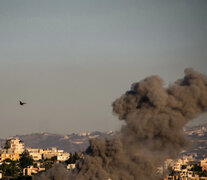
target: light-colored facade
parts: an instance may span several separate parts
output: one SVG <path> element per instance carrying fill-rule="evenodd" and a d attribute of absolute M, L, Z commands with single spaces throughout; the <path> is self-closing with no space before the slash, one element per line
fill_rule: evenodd
<path fill-rule="evenodd" d="M 68 164 L 67 166 L 67 170 L 68 169 L 70 170 L 75 169 L 76 165 L 77 164 Z"/>
<path fill-rule="evenodd" d="M 52 150 L 50 150 L 48 149 L 43 151 L 43 159 L 50 159 L 55 156 L 57 156 L 57 149 L 56 148 L 52 148 Z"/>
<path fill-rule="evenodd" d="M 200 166 L 202 167 L 202 171 L 207 171 L 207 158 L 204 159 L 200 161 Z"/>
<path fill-rule="evenodd" d="M 5 144 L 5 148 L 0 151 L 0 161 L 2 161 L 6 159 L 10 159 L 16 161 L 14 160 L 19 160 L 20 154 L 24 152 L 24 143 L 20 140 L 17 138 L 13 138 L 15 139 L 7 139 Z"/>
<path fill-rule="evenodd" d="M 62 153 L 58 153 L 57 158 L 58 161 L 65 161 L 69 159 L 70 155 L 69 153 L 64 152 Z"/>
<path fill-rule="evenodd" d="M 6 159 L 10 159 L 14 161 L 19 160 L 19 158 L 20 158 L 18 153 L 9 153 L 6 151 L 2 151 L 0 155 L 0 161 L 2 161 Z"/>
<path fill-rule="evenodd" d="M 32 166 L 28 167 L 23 169 L 23 174 L 24 176 L 27 175 L 31 176 L 32 174 L 36 174 L 41 171 L 44 171 L 46 169 L 44 168 L 35 168 Z"/>
<path fill-rule="evenodd" d="M 195 160 L 194 157 L 190 156 L 186 156 L 181 159 L 174 160 L 168 159 L 165 161 L 164 168 L 167 169 L 167 167 L 171 167 L 174 171 L 174 175 L 172 176 L 168 176 L 163 180 L 178 180 L 176 179 L 185 180 L 199 180 L 204 179 L 202 180 L 207 180 L 207 177 L 199 177 L 203 175 L 196 173 L 198 172 L 192 171 L 192 170 L 195 164 L 197 164 L 196 161 L 192 161 Z M 200 164 L 202 168 L 202 171 L 207 170 L 207 159 L 204 159 L 200 161 Z"/>
<path fill-rule="evenodd" d="M 31 155 L 32 157 L 35 161 L 41 160 L 42 159 L 42 155 L 44 151 L 43 149 L 39 149 L 35 148 L 36 149 L 32 148 L 26 148 L 26 149 L 29 153 L 30 157 Z"/>
<path fill-rule="evenodd" d="M 181 171 L 182 164 L 183 164 L 181 159 L 178 159 L 178 160 L 174 162 L 173 166 L 173 170 L 179 172 Z"/>
<path fill-rule="evenodd" d="M 17 138 L 13 139 L 10 139 L 6 140 L 5 146 L 5 150 L 6 148 L 10 154 L 15 153 L 21 154 L 23 153 L 25 149 L 24 147 L 24 143 L 20 140 Z"/>
<path fill-rule="evenodd" d="M 42 155 L 43 157 L 43 159 L 51 159 L 51 158 L 56 156 L 58 161 L 65 161 L 69 159 L 70 155 L 70 154 L 65 152 L 62 150 L 58 150 L 55 148 L 50 149 L 52 150 L 44 150 Z"/>
<path fill-rule="evenodd" d="M 62 150 L 58 150 L 55 148 L 50 149 L 52 150 L 46 149 L 47 150 L 41 149 L 36 149 L 30 148 L 26 148 L 26 149 L 35 161 L 37 161 L 43 159 L 51 159 L 51 158 L 56 156 L 58 161 L 65 161 L 69 159 L 70 155 L 69 153 L 65 152 Z"/>
<path fill-rule="evenodd" d="M 207 158 L 204 159 L 200 161 L 200 166 L 203 167 L 201 166 L 206 166 L 207 164 Z"/>

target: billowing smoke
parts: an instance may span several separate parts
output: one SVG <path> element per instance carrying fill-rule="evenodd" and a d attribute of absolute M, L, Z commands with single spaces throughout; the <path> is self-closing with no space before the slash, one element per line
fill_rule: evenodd
<path fill-rule="evenodd" d="M 77 164 L 77 168 L 70 175 L 69 179 L 86 180 L 144 180 L 151 180 L 160 179 L 161 175 L 157 171 L 157 167 L 161 165 L 166 158 L 175 158 L 179 155 L 180 151 L 188 146 L 188 141 L 183 132 L 183 128 L 189 120 L 196 118 L 200 114 L 207 110 L 207 77 L 202 74 L 196 72 L 192 69 L 186 69 L 184 78 L 179 80 L 172 84 L 167 88 L 163 86 L 163 82 L 161 78 L 157 76 L 151 76 L 137 83 L 132 84 L 131 89 L 119 98 L 113 102 L 113 112 L 118 115 L 119 119 L 125 121 L 125 125 L 121 129 L 119 136 L 113 139 L 97 139 L 91 140 L 90 145 L 87 151 L 87 156 Z"/>
<path fill-rule="evenodd" d="M 39 176 L 40 177 L 36 177 L 35 179 L 48 180 L 66 180 L 70 179 L 70 175 L 65 167 L 61 164 L 56 164 L 55 166 Z"/>

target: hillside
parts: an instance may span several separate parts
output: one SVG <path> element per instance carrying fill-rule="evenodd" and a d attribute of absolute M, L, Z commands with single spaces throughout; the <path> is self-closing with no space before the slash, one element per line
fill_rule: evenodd
<path fill-rule="evenodd" d="M 89 143 L 89 139 L 96 138 L 112 137 L 112 136 L 116 133 L 111 131 L 109 132 L 102 132 L 94 131 L 96 132 L 87 133 L 83 133 L 75 134 L 75 133 L 68 135 L 64 135 L 48 133 L 37 133 L 25 135 L 19 135 L 15 136 L 24 142 L 26 147 L 37 148 L 41 148 L 45 149 L 53 147 L 58 147 L 56 148 L 61 149 L 67 152 L 76 152 L 83 151 L 88 147 Z M 5 139 L 0 139 L 1 146 L 3 147 L 5 143 Z"/>
<path fill-rule="evenodd" d="M 96 132 L 87 133 L 83 133 L 75 134 L 75 133 L 68 135 L 64 135 L 48 133 L 38 133 L 25 135 L 21 135 L 15 136 L 22 140 L 25 144 L 26 147 L 48 149 L 46 148 L 56 147 L 63 150 L 67 152 L 76 152 L 83 151 L 88 147 L 89 143 L 89 139 L 96 138 L 103 138 L 108 137 L 108 138 L 112 137 L 117 133 L 112 131 L 108 132 L 102 132 L 94 131 Z M 196 157 L 199 159 L 207 157 L 207 124 L 191 127 L 187 127 L 185 128 L 185 132 L 190 140 L 190 142 L 191 142 L 189 147 L 183 154 L 195 153 L 199 156 Z M 5 143 L 5 139 L 0 139 L 1 146 L 3 147 L 4 143 Z"/>
<path fill-rule="evenodd" d="M 202 125 L 191 127 L 186 128 L 185 131 L 189 138 L 191 142 L 189 149 L 187 149 L 186 153 L 196 153 L 197 155 L 197 159 L 200 159 L 207 158 L 207 124 L 203 124 L 205 125 Z"/>

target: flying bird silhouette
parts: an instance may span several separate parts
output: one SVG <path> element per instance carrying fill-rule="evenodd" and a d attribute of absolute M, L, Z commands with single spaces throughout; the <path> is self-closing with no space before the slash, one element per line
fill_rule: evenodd
<path fill-rule="evenodd" d="M 22 106 L 27 103 L 20 101 L 19 100 L 19 104 Z"/>

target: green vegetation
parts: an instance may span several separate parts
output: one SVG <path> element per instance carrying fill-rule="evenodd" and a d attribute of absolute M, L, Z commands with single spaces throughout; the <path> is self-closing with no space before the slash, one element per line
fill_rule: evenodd
<path fill-rule="evenodd" d="M 19 161 L 13 161 L 10 159 L 5 159 L 1 165 L 0 166 L 0 170 L 2 171 L 3 177 L 13 178 L 17 178 L 18 176 L 18 178 L 22 175 L 23 169 L 31 165 L 33 165 L 34 160 L 33 159 L 26 150 L 25 152 L 22 153 Z"/>
<path fill-rule="evenodd" d="M 13 161 L 9 159 L 5 159 L 7 160 L 4 160 L 2 164 L 0 165 L 0 169 L 2 172 L 4 177 L 17 177 L 19 176 L 21 172 L 21 168 L 19 166 L 19 162 L 17 161 Z"/>
<path fill-rule="evenodd" d="M 57 156 L 53 156 L 51 159 L 51 161 L 55 162 L 56 160 L 57 162 Z"/>
<path fill-rule="evenodd" d="M 202 171 L 202 167 L 196 164 L 195 163 L 191 169 L 191 171 L 196 172 L 201 172 Z"/>
<path fill-rule="evenodd" d="M 76 161 L 77 160 L 81 159 L 80 158 L 80 156 L 76 151 L 73 155 L 71 152 L 70 157 L 66 162 L 68 164 L 74 164 Z"/>
<path fill-rule="evenodd" d="M 207 177 L 207 171 L 202 171 L 201 174 L 201 176 L 206 177 Z"/>
<path fill-rule="evenodd" d="M 207 171 L 202 171 L 202 167 L 196 164 L 193 164 L 193 167 L 191 169 L 192 172 L 193 170 L 194 174 L 198 174 L 200 178 L 201 177 L 207 177 Z"/>
<path fill-rule="evenodd" d="M 26 151 L 22 153 L 19 162 L 20 160 L 20 166 L 22 169 L 27 167 L 33 165 L 34 160 L 33 159 L 29 154 L 30 153 Z"/>
<path fill-rule="evenodd" d="M 181 169 L 186 169 L 187 165 L 182 165 Z"/>
<path fill-rule="evenodd" d="M 53 161 L 46 159 L 48 160 L 43 161 L 42 165 L 41 166 L 42 168 L 46 168 L 44 169 L 46 170 L 50 169 L 53 165 L 54 164 Z"/>

